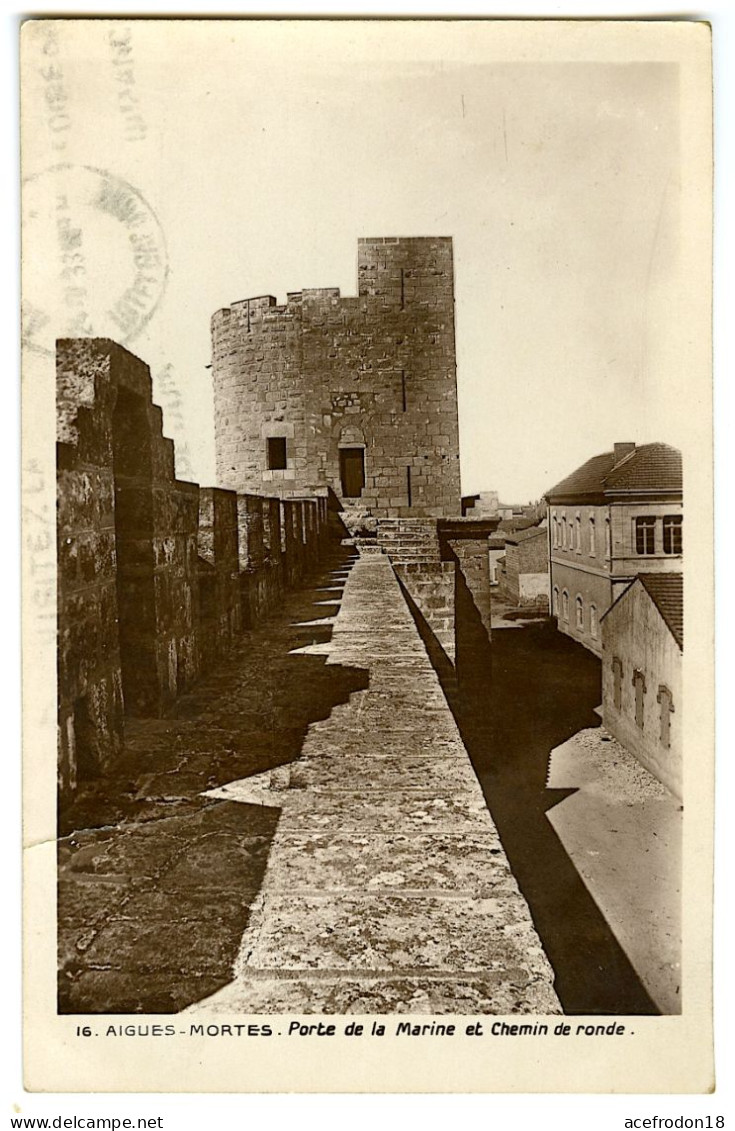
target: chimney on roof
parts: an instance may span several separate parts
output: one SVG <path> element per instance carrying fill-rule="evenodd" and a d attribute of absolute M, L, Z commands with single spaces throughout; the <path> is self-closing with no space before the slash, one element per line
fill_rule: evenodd
<path fill-rule="evenodd" d="M 616 466 L 628 455 L 635 450 L 636 446 L 635 442 L 616 442 L 614 445 L 614 466 Z"/>

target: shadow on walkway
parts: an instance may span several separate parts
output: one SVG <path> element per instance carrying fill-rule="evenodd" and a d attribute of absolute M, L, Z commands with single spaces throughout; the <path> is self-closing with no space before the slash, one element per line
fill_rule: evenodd
<path fill-rule="evenodd" d="M 530 908 L 537 929 L 555 973 L 555 988 L 566 1014 L 654 1014 L 658 1012 L 547 819 L 546 812 L 574 790 L 546 789 L 548 761 L 551 751 L 580 730 L 600 725 L 594 709 L 601 700 L 599 659 L 557 631 L 550 622 L 494 631 L 490 644 L 469 593 L 459 583 L 456 595 L 456 671 L 448 662 L 423 617 L 406 593 L 408 603 L 446 694 L 476 772 L 514 874 Z"/>
<path fill-rule="evenodd" d="M 203 792 L 293 761 L 299 756 L 308 728 L 369 683 L 364 669 L 327 664 L 325 655 L 291 654 L 295 648 L 328 641 L 332 626 L 316 623 L 337 613 L 345 576 L 355 556 L 339 546 L 306 588 L 286 594 L 282 607 L 267 622 L 243 634 L 229 657 L 177 702 L 174 714 L 169 718 L 129 721 L 124 752 L 110 773 L 85 785 L 71 807 L 59 815 L 59 1013 L 174 1013 L 226 984 L 264 874 L 281 810 L 202 797 Z"/>

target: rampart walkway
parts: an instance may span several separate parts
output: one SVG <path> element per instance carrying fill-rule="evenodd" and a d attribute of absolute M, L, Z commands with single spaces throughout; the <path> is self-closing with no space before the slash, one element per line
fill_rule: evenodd
<path fill-rule="evenodd" d="M 130 723 L 123 755 L 110 773 L 87 784 L 63 818 L 59 855 L 60 1011 L 66 1013 L 173 1013 L 189 1007 L 200 1012 L 558 1012 L 551 971 L 499 840 L 452 715 L 387 558 L 363 557 L 339 547 L 310 587 L 289 593 L 269 621 L 240 637 L 229 657 L 178 700 L 172 716 Z"/>
<path fill-rule="evenodd" d="M 261 887 L 242 940 L 231 983 L 191 1008 L 190 1012 L 282 1012 L 555 1013 L 560 1007 L 552 987 L 552 972 L 514 879 L 458 731 L 386 556 L 359 557 L 348 574 L 330 642 L 304 647 L 303 652 L 329 653 L 327 663 L 366 670 L 369 683 L 308 728 L 300 758 L 286 766 L 215 789 L 209 796 L 250 805 L 278 806 L 281 813 Z"/>

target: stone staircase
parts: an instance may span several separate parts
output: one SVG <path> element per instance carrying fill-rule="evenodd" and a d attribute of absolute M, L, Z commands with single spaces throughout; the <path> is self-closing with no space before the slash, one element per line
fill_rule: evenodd
<path fill-rule="evenodd" d="M 345 499 L 342 503 L 342 509 L 340 513 L 341 520 L 351 536 L 363 536 L 367 534 L 374 536 L 376 529 L 377 522 L 369 507 L 367 507 L 358 499 L 353 500 Z"/>

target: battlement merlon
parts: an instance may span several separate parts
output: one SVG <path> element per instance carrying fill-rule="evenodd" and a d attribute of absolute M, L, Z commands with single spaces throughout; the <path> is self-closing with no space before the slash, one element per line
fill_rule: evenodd
<path fill-rule="evenodd" d="M 360 237 L 358 241 L 358 296 L 342 296 L 338 287 L 305 288 L 299 291 L 288 292 L 286 304 L 280 306 L 273 295 L 262 295 L 239 300 L 217 311 L 212 318 L 212 327 L 222 327 L 229 322 L 238 323 L 269 320 L 269 316 L 289 315 L 305 306 L 334 306 L 341 302 L 353 304 L 356 298 L 380 297 L 384 299 L 392 297 L 405 301 L 409 280 L 423 280 L 433 286 L 441 283 L 443 278 L 447 288 L 447 297 L 453 296 L 453 237 Z"/>
<path fill-rule="evenodd" d="M 398 289 L 402 300 L 407 299 L 409 290 L 414 291 L 419 280 L 422 289 L 435 287 L 444 281 L 449 289 L 453 291 L 453 237 L 372 237 L 358 239 L 358 289 L 360 297 L 390 296 L 394 289 Z"/>

